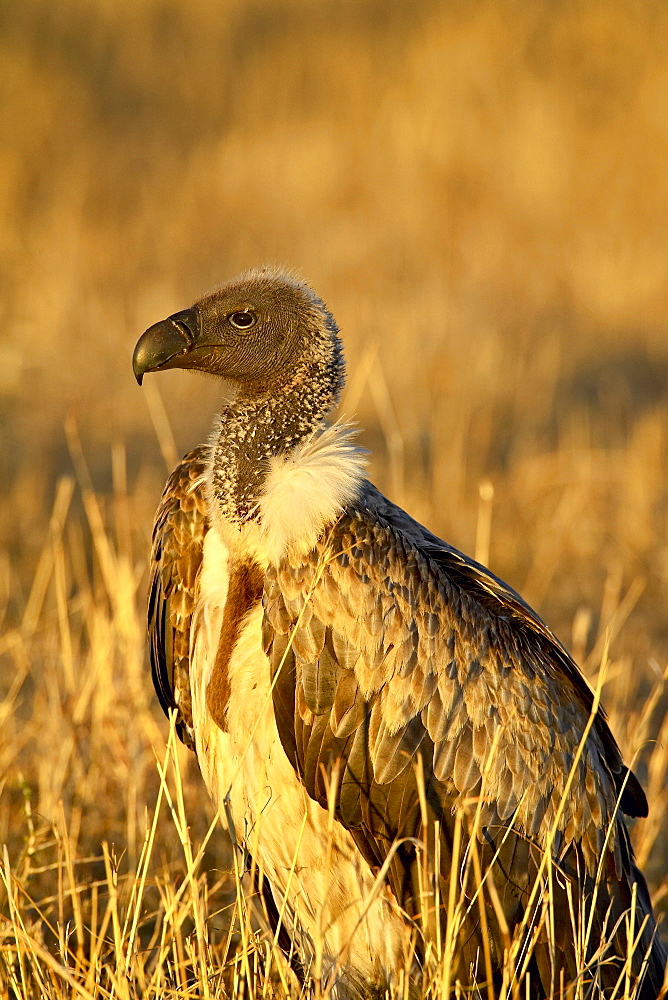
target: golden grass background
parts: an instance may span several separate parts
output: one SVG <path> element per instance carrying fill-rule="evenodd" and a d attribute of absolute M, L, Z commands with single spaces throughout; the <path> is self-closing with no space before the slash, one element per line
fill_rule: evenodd
<path fill-rule="evenodd" d="M 143 628 L 149 529 L 169 461 L 205 436 L 219 395 L 216 384 L 177 371 L 134 385 L 130 350 L 143 329 L 246 267 L 269 261 L 298 269 L 332 307 L 345 338 L 350 376 L 344 411 L 358 414 L 378 485 L 451 543 L 482 556 L 530 601 L 595 677 L 607 632 L 612 666 L 604 697 L 617 738 L 649 790 L 651 817 L 633 832 L 659 911 L 666 905 L 668 728 L 664 682 L 668 650 L 668 7 L 649 0 L 422 2 L 391 0 L 190 0 L 5 0 L 0 7 L 1 406 L 0 499 L 0 844 L 5 845 L 0 886 L 1 996 L 71 995 L 113 989 L 120 996 L 203 989 L 190 948 L 222 963 L 229 920 L 221 908 L 231 855 L 220 832 L 213 833 L 197 869 L 184 858 L 185 831 L 164 815 L 146 863 L 146 892 L 138 904 L 130 898 L 160 784 L 153 748 L 162 757 L 167 728 L 152 695 Z M 191 760 L 180 750 L 184 803 L 196 852 L 213 816 Z M 165 899 L 185 882 L 173 910 Z"/>

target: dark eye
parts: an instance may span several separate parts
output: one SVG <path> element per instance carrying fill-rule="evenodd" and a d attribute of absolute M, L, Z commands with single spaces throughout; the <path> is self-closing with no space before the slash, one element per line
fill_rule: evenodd
<path fill-rule="evenodd" d="M 256 314 L 251 311 L 245 310 L 231 313 L 228 317 L 229 323 L 238 329 L 245 330 L 253 326 L 257 320 Z"/>

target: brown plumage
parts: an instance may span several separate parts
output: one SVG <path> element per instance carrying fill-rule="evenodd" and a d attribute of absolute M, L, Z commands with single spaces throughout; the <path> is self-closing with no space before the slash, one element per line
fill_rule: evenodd
<path fill-rule="evenodd" d="M 532 996 L 550 996 L 576 981 L 582 997 L 612 993 L 623 971 L 630 913 L 638 939 L 629 972 L 637 994 L 647 1000 L 658 995 L 665 964 L 645 883 L 636 865 L 622 814 L 645 816 L 648 804 L 636 777 L 625 767 L 605 717 L 573 660 L 521 597 L 489 571 L 444 543 L 383 497 L 363 476 L 363 459 L 344 426 L 323 424 L 344 383 L 338 331 L 330 314 L 308 288 L 273 270 L 250 272 L 144 334 L 135 351 L 135 374 L 171 367 L 201 368 L 231 380 L 237 394 L 221 413 L 210 445 L 188 454 L 167 483 L 154 528 L 149 625 L 152 673 L 163 708 L 176 707 L 183 739 L 196 748 L 205 779 L 266 875 L 279 911 L 287 894 L 284 921 L 307 975 L 322 934 L 323 983 L 341 997 L 365 996 L 397 985 L 399 968 L 407 968 L 417 989 L 421 967 L 448 936 L 447 911 L 453 871 L 460 911 L 452 949 L 451 985 L 496 989 L 508 964 L 508 933 L 526 941 L 514 964 L 529 971 Z M 321 860 L 333 836 L 332 869 L 323 873 Z M 551 892 L 533 893 L 536 879 Z M 329 833 L 328 805 L 337 820 Z"/>
<path fill-rule="evenodd" d="M 172 708 L 178 708 L 178 731 L 182 739 L 193 749 L 191 698 L 189 672 L 190 631 L 195 601 L 195 586 L 201 563 L 202 544 L 207 528 L 207 510 L 201 487 L 194 488 L 204 474 L 207 449 L 200 447 L 187 454 L 169 478 L 154 522 L 148 618 L 151 663 L 154 685 L 161 704 L 166 713 Z"/>

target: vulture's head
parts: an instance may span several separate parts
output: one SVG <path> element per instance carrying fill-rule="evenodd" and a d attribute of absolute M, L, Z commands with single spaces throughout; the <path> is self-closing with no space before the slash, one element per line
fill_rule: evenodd
<path fill-rule="evenodd" d="M 174 314 L 150 327 L 137 342 L 133 357 L 133 368 L 136 379 L 141 384 L 144 374 L 171 368 L 194 369 L 218 376 L 235 384 L 243 395 L 256 395 L 277 386 L 306 382 L 314 366 L 327 368 L 339 390 L 343 382 L 343 361 L 337 326 L 324 304 L 308 286 L 273 268 L 265 268 L 247 272 L 205 296 L 189 308 Z"/>

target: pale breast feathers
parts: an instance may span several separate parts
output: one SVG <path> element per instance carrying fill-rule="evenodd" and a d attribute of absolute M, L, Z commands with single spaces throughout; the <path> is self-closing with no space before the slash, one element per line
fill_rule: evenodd
<path fill-rule="evenodd" d="M 194 750 L 189 669 L 190 632 L 195 603 L 195 587 L 202 560 L 203 541 L 207 530 L 206 504 L 202 483 L 206 467 L 207 449 L 201 446 L 187 454 L 171 475 L 164 490 L 153 530 L 148 618 L 149 648 L 154 685 L 164 712 L 177 708 L 177 731 L 186 744 Z"/>

